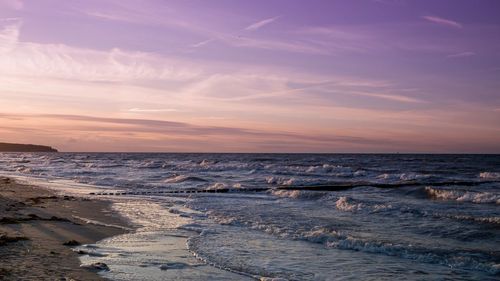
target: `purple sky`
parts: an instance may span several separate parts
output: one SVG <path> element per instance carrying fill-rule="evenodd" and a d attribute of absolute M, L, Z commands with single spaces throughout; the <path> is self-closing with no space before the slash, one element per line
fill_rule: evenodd
<path fill-rule="evenodd" d="M 500 153 L 500 1 L 388 0 L 303 1 L 293 0 L 237 1 L 233 0 L 165 1 L 58 1 L 0 0 L 0 141 L 41 143 L 53 145 L 64 151 L 179 151 L 304 152 L 449 152 Z"/>

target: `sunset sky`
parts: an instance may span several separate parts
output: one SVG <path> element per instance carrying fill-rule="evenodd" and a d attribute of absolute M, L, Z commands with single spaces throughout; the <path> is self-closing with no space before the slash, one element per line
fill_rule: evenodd
<path fill-rule="evenodd" d="M 134 1 L 118 0 L 75 1 L 27 0 L 0 0 L 0 141 L 51 145 L 62 151 L 285 152 L 445 152 L 500 153 L 500 1 L 474 0 L 406 0 L 308 0 L 239 0 Z"/>

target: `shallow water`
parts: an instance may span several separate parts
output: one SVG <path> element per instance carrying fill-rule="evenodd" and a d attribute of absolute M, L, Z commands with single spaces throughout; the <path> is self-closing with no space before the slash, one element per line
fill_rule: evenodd
<path fill-rule="evenodd" d="M 19 177 L 74 193 L 105 197 L 116 201 L 115 208 L 140 227 L 137 232 L 111 238 L 91 246 L 95 254 L 83 257 L 83 262 L 105 261 L 111 269 L 105 276 L 117 280 L 159 280 L 166 278 L 184 280 L 203 280 L 210 276 L 223 280 L 270 277 L 298 280 L 406 279 L 411 280 L 496 280 L 500 273 L 500 155 L 383 155 L 337 154 L 331 155 L 295 154 L 163 154 L 5 153 L 0 155 L 0 170 L 2 174 Z"/>

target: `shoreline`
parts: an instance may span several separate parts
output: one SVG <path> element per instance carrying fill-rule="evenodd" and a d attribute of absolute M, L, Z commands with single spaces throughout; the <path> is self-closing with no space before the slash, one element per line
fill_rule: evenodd
<path fill-rule="evenodd" d="M 130 223 L 111 208 L 111 202 L 102 200 L 79 197 L 57 195 L 54 191 L 41 187 L 18 183 L 10 178 L 0 177 L 0 260 L 0 280 L 38 279 L 47 280 L 107 280 L 97 273 L 98 269 L 81 267 L 80 255 L 71 248 L 80 244 L 92 244 L 106 238 L 126 233 L 131 229 Z"/>

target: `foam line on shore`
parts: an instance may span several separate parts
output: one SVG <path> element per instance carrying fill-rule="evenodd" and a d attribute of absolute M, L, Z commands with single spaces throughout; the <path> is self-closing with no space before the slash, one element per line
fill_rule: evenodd
<path fill-rule="evenodd" d="M 110 224 L 98 221 L 99 220 L 94 220 L 86 218 L 80 216 L 72 215 L 72 217 L 82 221 L 86 223 L 87 224 L 91 224 L 100 226 L 111 227 L 121 229 L 128 231 L 132 231 L 135 229 L 127 227 L 114 224 Z"/>

